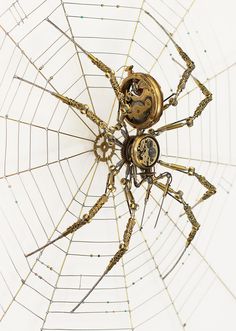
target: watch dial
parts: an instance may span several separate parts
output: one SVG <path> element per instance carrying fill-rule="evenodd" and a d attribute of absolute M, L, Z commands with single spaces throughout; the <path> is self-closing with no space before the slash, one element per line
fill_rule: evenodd
<path fill-rule="evenodd" d="M 140 166 L 148 167 L 152 167 L 157 162 L 159 154 L 159 146 L 157 142 L 154 138 L 147 136 L 138 142 L 137 151 L 137 156 L 136 156 Z"/>

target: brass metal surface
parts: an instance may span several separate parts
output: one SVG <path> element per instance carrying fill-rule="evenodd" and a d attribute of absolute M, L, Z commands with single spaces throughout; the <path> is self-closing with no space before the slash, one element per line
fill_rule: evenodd
<path fill-rule="evenodd" d="M 186 239 L 185 247 L 177 260 L 163 278 L 167 277 L 173 270 L 179 262 L 187 248 L 195 237 L 200 226 L 193 213 L 193 208 L 216 193 L 216 188 L 203 176 L 197 173 L 194 168 L 159 160 L 160 148 L 156 137 L 162 133 L 170 130 L 179 129 L 185 126 L 192 127 L 195 121 L 202 113 L 212 98 L 211 92 L 196 78 L 191 74 L 195 67 L 194 63 L 174 40 L 169 32 L 148 12 L 144 10 L 145 14 L 157 24 L 163 30 L 175 47 L 179 55 L 186 64 L 174 93 L 164 100 L 160 85 L 150 74 L 138 72 L 133 72 L 133 66 L 126 66 L 127 77 L 119 84 L 114 71 L 99 59 L 87 51 L 49 19 L 47 21 L 58 30 L 80 49 L 97 68 L 102 71 L 109 80 L 119 104 L 116 123 L 111 126 L 91 110 L 88 105 L 67 97 L 54 91 L 51 91 L 18 76 L 13 77 L 41 89 L 55 97 L 70 107 L 75 108 L 91 122 L 96 125 L 99 133 L 94 142 L 93 151 L 98 161 L 106 162 L 108 166 L 108 173 L 104 192 L 86 214 L 80 217 L 59 236 L 27 255 L 27 257 L 45 248 L 60 239 L 76 231 L 86 224 L 90 223 L 116 189 L 115 180 L 122 167 L 125 165 L 125 175 L 121 181 L 130 216 L 123 236 L 123 240 L 118 250 L 111 259 L 102 275 L 90 290 L 71 312 L 74 312 L 103 278 L 123 256 L 128 248 L 135 222 L 135 214 L 138 207 L 133 192 L 134 187 L 138 188 L 142 185 L 147 184 L 144 206 L 146 208 L 153 184 L 163 192 L 160 207 L 155 226 L 162 210 L 163 201 L 167 195 L 171 197 L 181 204 L 191 226 L 191 230 Z M 178 120 L 172 123 L 168 123 L 158 128 L 152 128 L 162 116 L 163 111 L 178 104 L 178 99 L 191 76 L 204 96 L 193 112 L 192 116 Z M 172 175 L 169 171 L 157 174 L 155 167 L 157 161 L 160 166 L 166 167 L 174 171 L 178 171 L 195 178 L 207 190 L 195 205 L 191 206 L 184 200 L 182 191 L 176 191 L 171 187 Z M 121 159 L 113 166 L 114 155 Z M 132 136 L 128 126 L 137 129 L 136 134 L 132 129 Z M 145 212 L 144 208 L 141 225 L 142 227 Z M 116 148 L 120 148 L 120 156 L 116 152 Z M 147 128 L 149 133 L 144 132 Z"/>
<path fill-rule="evenodd" d="M 159 85 L 153 77 L 147 74 L 143 73 L 134 73 L 130 70 L 127 77 L 123 81 L 120 88 L 121 92 L 125 95 L 125 99 L 130 108 L 129 113 L 125 116 L 125 120 L 133 127 L 139 129 L 146 129 L 152 126 L 159 121 L 163 111 L 163 95 L 161 89 Z"/>
<path fill-rule="evenodd" d="M 96 157 L 99 161 L 106 162 L 111 159 L 115 152 L 115 146 L 114 142 L 110 142 L 106 136 L 105 134 L 101 134 L 97 136 L 95 140 L 93 149 Z"/>
<path fill-rule="evenodd" d="M 139 168 L 144 169 L 148 169 L 154 166 L 156 162 L 157 162 L 159 157 L 160 151 L 159 145 L 156 139 L 152 136 L 147 134 L 142 134 L 144 135 L 137 136 L 134 140 L 131 149 L 131 157 L 134 164 Z"/>

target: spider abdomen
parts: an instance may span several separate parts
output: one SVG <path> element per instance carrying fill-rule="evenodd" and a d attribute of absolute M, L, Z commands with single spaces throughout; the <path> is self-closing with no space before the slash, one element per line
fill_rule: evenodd
<path fill-rule="evenodd" d="M 131 136 L 124 142 L 121 153 L 122 153 L 122 158 L 128 163 L 132 163 L 136 166 L 141 169 L 149 169 L 153 167 L 159 159 L 160 151 L 159 145 L 156 139 L 151 135 L 147 134 L 143 134 L 138 136 Z"/>

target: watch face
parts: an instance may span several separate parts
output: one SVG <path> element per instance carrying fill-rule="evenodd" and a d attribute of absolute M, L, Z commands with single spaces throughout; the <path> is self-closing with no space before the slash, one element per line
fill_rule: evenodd
<path fill-rule="evenodd" d="M 161 89 L 159 85 L 154 78 L 147 74 L 139 73 L 134 73 L 132 72 L 124 79 L 121 85 L 121 92 L 125 95 L 126 101 L 130 108 L 130 112 L 126 115 L 125 120 L 133 127 L 139 129 L 146 129 L 154 125 L 160 118 L 162 114 L 163 108 L 163 97 Z"/>
<path fill-rule="evenodd" d="M 131 154 L 134 164 L 140 168 L 146 168 L 144 169 L 150 168 L 154 166 L 158 159 L 159 155 L 160 152 L 158 143 L 155 138 L 149 135 L 143 135 L 141 136 L 137 136 L 135 140 L 132 147 L 132 152 Z"/>

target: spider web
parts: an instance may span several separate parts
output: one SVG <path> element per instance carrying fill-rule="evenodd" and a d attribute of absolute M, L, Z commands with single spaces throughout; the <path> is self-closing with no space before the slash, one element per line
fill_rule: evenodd
<path fill-rule="evenodd" d="M 8 331 L 16 328 L 23 330 L 152 330 L 158 327 L 165 330 L 213 330 L 231 329 L 235 322 L 235 268 L 232 264 L 232 253 L 235 248 L 233 216 L 233 206 L 236 157 L 232 144 L 235 139 L 233 107 L 236 101 L 233 97 L 234 69 L 233 47 L 229 34 L 232 19 L 230 10 L 225 11 L 229 19 L 219 26 L 217 14 L 223 9 L 211 1 L 206 4 L 189 0 L 107 1 L 22 1 L 1 3 L 0 28 L 1 65 L 0 72 L 0 215 L 1 222 L 0 245 L 1 250 L 0 299 L 1 330 Z M 162 276 L 171 268 L 184 246 L 190 227 L 185 217 L 178 217 L 182 212 L 181 206 L 169 197 L 165 201 L 157 227 L 153 229 L 161 199 L 161 192 L 154 188 L 146 212 L 143 231 L 136 226 L 128 251 L 122 260 L 103 280 L 80 308 L 71 315 L 71 310 L 84 296 L 102 273 L 119 246 L 129 215 L 120 181 L 124 172 L 116 179 L 116 191 L 90 224 L 28 259 L 24 255 L 55 237 L 92 207 L 97 199 L 104 191 L 108 169 L 107 164 L 96 161 L 93 149 L 94 140 L 99 133 L 96 127 L 76 112 L 43 91 L 14 79 L 16 75 L 90 105 L 99 116 L 111 124 L 115 122 L 118 105 L 108 81 L 78 48 L 46 21 L 47 17 L 85 48 L 115 70 L 120 81 L 124 75 L 122 66 L 134 64 L 134 71 L 151 73 L 160 84 L 166 98 L 176 87 L 183 71 L 181 59 L 168 38 L 143 10 L 148 11 L 161 22 L 197 65 L 193 74 L 213 92 L 213 100 L 191 129 L 184 128 L 158 136 L 162 160 L 194 167 L 217 187 L 217 195 L 193 210 L 202 227 L 177 268 L 163 281 Z M 191 78 L 176 107 L 168 110 L 161 118 L 160 126 L 192 115 L 202 96 Z M 202 195 L 202 189 L 197 181 L 185 175 L 173 172 L 173 188 L 183 190 L 186 201 L 192 204 Z M 142 214 L 145 189 L 141 188 L 135 191 L 135 197 L 140 206 L 137 215 L 138 224 Z M 211 22 L 203 15 L 209 10 L 213 11 Z M 121 153 L 117 150 L 112 162 L 117 163 Z M 166 170 L 158 165 L 157 174 Z"/>

